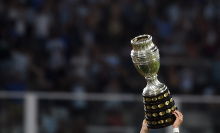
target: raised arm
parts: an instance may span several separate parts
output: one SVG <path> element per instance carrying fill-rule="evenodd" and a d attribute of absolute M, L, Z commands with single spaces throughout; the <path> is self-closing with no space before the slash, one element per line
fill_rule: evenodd
<path fill-rule="evenodd" d="M 183 121 L 183 117 L 182 113 L 177 110 L 176 109 L 173 113 L 176 117 L 176 119 L 174 123 L 173 124 L 173 133 L 179 133 L 179 127 Z"/>

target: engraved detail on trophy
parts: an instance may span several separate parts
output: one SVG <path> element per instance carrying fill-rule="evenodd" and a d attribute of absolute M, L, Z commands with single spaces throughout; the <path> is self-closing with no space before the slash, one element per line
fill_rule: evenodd
<path fill-rule="evenodd" d="M 173 102 L 173 99 L 171 97 L 170 102 Z"/>
<path fill-rule="evenodd" d="M 163 111 L 158 114 L 161 116 L 165 115 L 165 112 Z"/>
<path fill-rule="evenodd" d="M 157 98 L 160 100 L 164 98 L 164 97 L 165 96 L 161 95 Z"/>
<path fill-rule="evenodd" d="M 158 123 L 155 121 L 153 121 L 152 124 L 155 125 Z"/>
<path fill-rule="evenodd" d="M 166 100 L 165 105 L 169 105 L 169 101 L 167 101 Z"/>
<path fill-rule="evenodd" d="M 159 50 L 156 45 L 152 42 L 152 36 L 145 34 L 143 35 L 138 36 L 131 40 L 131 44 L 133 48 L 131 52 L 131 57 L 135 67 L 140 74 L 146 79 L 147 83 L 146 87 L 143 90 L 143 94 L 142 92 L 143 98 L 144 108 L 145 112 L 145 116 L 147 120 L 147 126 L 150 128 L 162 128 L 173 124 L 175 117 L 172 113 L 176 108 L 174 101 L 171 97 L 170 92 L 165 84 L 159 82 L 157 78 L 157 74 L 160 66 L 159 58 L 160 60 Z"/>
<path fill-rule="evenodd" d="M 164 122 L 164 120 L 160 120 L 159 119 L 158 124 L 163 124 Z"/>

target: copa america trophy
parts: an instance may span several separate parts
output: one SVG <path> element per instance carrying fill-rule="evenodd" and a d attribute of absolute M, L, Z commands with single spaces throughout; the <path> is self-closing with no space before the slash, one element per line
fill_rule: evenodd
<path fill-rule="evenodd" d="M 133 48 L 131 52 L 131 56 L 134 64 L 138 72 L 143 76 L 144 76 L 147 82 L 147 86 L 143 89 L 143 94 L 142 92 L 145 113 L 145 117 L 147 121 L 147 126 L 152 129 L 154 129 L 166 127 L 172 125 L 175 120 L 175 116 L 171 113 L 176 109 L 177 109 L 171 95 L 169 90 L 165 84 L 159 82 L 157 78 L 157 74 L 159 69 L 160 64 L 159 61 L 159 49 L 154 44 L 152 41 L 152 36 L 146 34 L 138 36 L 131 40 L 131 44 Z"/>

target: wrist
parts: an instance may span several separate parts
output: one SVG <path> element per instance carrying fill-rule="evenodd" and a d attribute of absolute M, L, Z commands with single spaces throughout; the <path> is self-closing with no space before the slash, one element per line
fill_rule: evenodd
<path fill-rule="evenodd" d="M 179 128 L 179 126 L 173 126 L 173 128 Z"/>

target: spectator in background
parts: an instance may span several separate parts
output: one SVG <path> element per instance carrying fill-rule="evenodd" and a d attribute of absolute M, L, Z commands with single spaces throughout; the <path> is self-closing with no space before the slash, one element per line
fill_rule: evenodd
<path fill-rule="evenodd" d="M 215 61 L 214 59 L 212 71 L 214 86 L 215 84 L 218 89 L 220 86 L 220 48 L 217 53 L 215 55 Z M 219 89 L 218 92 L 219 94 Z"/>
<path fill-rule="evenodd" d="M 38 12 L 36 12 L 35 16 L 34 27 L 35 29 L 35 33 L 36 37 L 37 37 L 41 39 L 46 39 L 47 36 L 48 38 L 49 34 L 50 27 L 52 23 L 52 19 L 53 19 L 49 11 L 49 9 L 50 7 L 45 6 L 41 5 L 43 6 L 39 7 Z"/>
<path fill-rule="evenodd" d="M 54 117 L 50 108 L 47 108 L 44 112 L 41 119 L 42 120 L 41 124 L 42 122 L 42 127 L 44 132 L 49 133 L 55 133 L 58 127 L 58 122 L 55 118 L 55 115 Z"/>

